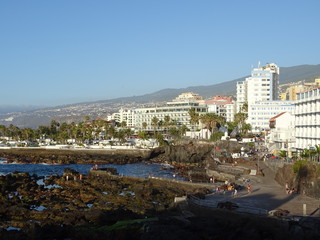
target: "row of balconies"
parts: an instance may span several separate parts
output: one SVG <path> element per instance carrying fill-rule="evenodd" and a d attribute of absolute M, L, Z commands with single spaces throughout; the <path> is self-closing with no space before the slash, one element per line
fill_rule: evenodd
<path fill-rule="evenodd" d="M 319 115 L 305 116 L 296 116 L 295 121 L 295 125 L 298 126 L 315 126 L 320 125 L 320 113 Z"/>
<path fill-rule="evenodd" d="M 301 114 L 316 113 L 320 113 L 320 102 L 315 103 L 317 104 L 308 104 L 296 105 L 295 110 L 295 114 Z"/>
<path fill-rule="evenodd" d="M 320 126 L 316 127 L 311 127 L 307 128 L 303 127 L 296 127 L 295 133 L 296 137 L 298 137 L 303 138 L 301 137 L 308 138 L 319 138 L 320 140 Z"/>
<path fill-rule="evenodd" d="M 318 96 L 314 96 L 301 99 L 297 100 L 296 99 L 296 104 L 301 104 L 313 102 L 319 101 L 320 97 L 320 95 Z"/>
<path fill-rule="evenodd" d="M 298 148 L 303 149 L 307 149 L 311 146 L 315 146 L 315 145 L 319 144 L 319 140 L 317 139 L 313 139 L 307 138 L 309 139 L 303 138 L 296 138 L 296 140 L 295 147 Z"/>

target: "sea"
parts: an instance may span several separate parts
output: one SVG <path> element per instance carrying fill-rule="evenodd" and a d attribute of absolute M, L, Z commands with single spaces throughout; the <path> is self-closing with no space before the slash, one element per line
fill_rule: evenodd
<path fill-rule="evenodd" d="M 41 176 L 62 175 L 65 168 L 73 169 L 82 174 L 85 175 L 89 173 L 89 170 L 95 165 L 85 164 L 71 164 L 67 165 L 51 164 L 29 164 L 7 163 L 7 160 L 4 158 L 0 158 L 0 176 L 9 174 L 15 172 L 26 172 L 31 175 L 35 174 Z M 116 169 L 119 175 L 123 176 L 140 177 L 142 178 L 153 177 L 170 179 L 174 179 L 183 181 L 187 180 L 185 178 L 181 177 L 176 173 L 171 165 L 167 164 L 148 164 L 143 162 L 141 163 L 136 163 L 120 165 L 114 164 L 104 164 L 98 165 L 98 168 L 102 168 L 111 167 Z"/>

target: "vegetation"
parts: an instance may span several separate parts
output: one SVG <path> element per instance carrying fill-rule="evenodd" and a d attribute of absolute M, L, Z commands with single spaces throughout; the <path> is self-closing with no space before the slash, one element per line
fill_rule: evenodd
<path fill-rule="evenodd" d="M 121 141 L 125 141 L 126 138 L 133 135 L 133 131 L 129 128 L 128 129 L 123 121 L 120 125 L 121 127 L 116 128 L 114 125 L 104 120 L 98 120 L 90 121 L 87 116 L 84 121 L 77 123 L 77 124 L 73 122 L 69 124 L 64 122 L 65 123 L 60 123 L 54 120 L 51 121 L 50 126 L 40 126 L 36 129 L 27 128 L 21 129 L 15 126 L 11 125 L 7 127 L 3 125 L 0 125 L 0 136 L 5 136 L 10 138 L 10 139 L 23 141 L 36 142 L 36 140 L 44 140 L 48 138 L 52 139 L 52 140 L 62 144 L 66 144 L 68 139 L 74 139 L 76 142 L 81 143 L 89 142 L 95 139 L 103 140 L 106 139 L 117 138 Z"/>
<path fill-rule="evenodd" d="M 298 173 L 303 166 L 307 164 L 307 161 L 305 160 L 298 160 L 300 161 L 296 161 L 293 165 L 293 169 L 294 173 Z"/>

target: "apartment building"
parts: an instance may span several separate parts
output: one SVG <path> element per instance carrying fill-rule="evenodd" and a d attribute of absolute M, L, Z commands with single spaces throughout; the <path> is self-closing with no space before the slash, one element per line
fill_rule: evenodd
<path fill-rule="evenodd" d="M 200 104 L 209 106 L 208 107 L 208 113 L 213 113 L 217 115 L 221 116 L 227 119 L 227 112 L 229 116 L 231 113 L 226 111 L 231 109 L 229 105 L 229 109 L 227 109 L 227 107 L 228 105 L 233 104 L 233 99 L 230 97 L 224 97 L 220 95 L 217 95 L 213 97 L 205 100 L 199 101 Z"/>
<path fill-rule="evenodd" d="M 295 109 L 294 113 L 295 117 L 295 126 L 296 148 L 300 149 L 311 148 L 315 145 L 320 143 L 320 87 L 316 87 L 316 88 L 306 91 L 302 93 L 297 93 L 297 100 L 295 103 Z"/>
<path fill-rule="evenodd" d="M 201 105 L 197 102 L 191 101 L 179 101 L 181 102 L 175 101 L 177 102 L 169 102 L 164 106 L 145 108 L 139 108 L 135 109 L 135 127 L 141 130 L 153 130 L 152 120 L 155 116 L 159 121 L 165 122 L 165 117 L 167 116 L 171 119 L 169 120 L 175 122 L 179 126 L 184 125 L 191 129 L 195 127 L 190 124 L 190 116 L 189 111 L 193 108 L 195 109 L 196 113 L 203 114 L 207 113 L 208 109 L 207 105 Z M 143 127 L 143 123 L 147 123 L 147 128 L 145 129 Z"/>
<path fill-rule="evenodd" d="M 259 62 L 258 68 L 252 68 L 251 76 L 247 78 L 243 81 L 237 82 L 237 106 L 236 108 L 237 112 L 240 112 L 244 103 L 248 103 L 248 116 L 247 123 L 251 124 L 253 132 L 259 132 L 269 128 L 269 119 L 279 114 L 284 111 L 292 111 L 293 106 L 290 102 L 282 103 L 276 101 L 278 98 L 279 73 L 280 71 L 278 66 L 274 63 L 267 64 L 261 67 Z"/>
<path fill-rule="evenodd" d="M 125 122 L 128 127 L 134 127 L 135 125 L 135 110 L 127 109 L 122 109 L 122 107 L 119 111 L 119 112 L 114 113 L 107 118 L 108 121 L 113 120 L 119 123 Z"/>
<path fill-rule="evenodd" d="M 270 129 L 269 122 L 270 119 L 282 113 L 283 112 L 293 113 L 294 109 L 294 101 L 259 101 L 261 102 L 257 102 L 254 104 L 250 104 L 248 107 L 248 116 L 247 123 L 251 124 L 252 128 L 252 132 L 257 133 Z"/>

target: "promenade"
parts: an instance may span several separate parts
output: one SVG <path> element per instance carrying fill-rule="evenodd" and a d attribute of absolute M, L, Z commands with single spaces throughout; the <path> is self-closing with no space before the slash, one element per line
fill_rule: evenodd
<path fill-rule="evenodd" d="M 236 183 L 244 186 L 243 189 L 239 190 L 237 196 L 233 197 L 232 192 L 222 193 L 214 193 L 207 195 L 205 199 L 201 200 L 202 199 L 193 200 L 194 203 L 206 207 L 216 207 L 218 202 L 225 202 L 227 201 L 235 203 L 239 206 L 239 211 L 243 210 L 244 211 L 249 210 L 249 212 L 260 214 L 267 214 L 269 211 L 278 209 L 287 210 L 291 213 L 289 215 L 304 216 L 303 207 L 304 203 L 306 207 L 306 215 L 308 216 L 318 208 L 320 204 L 320 199 L 311 198 L 301 194 L 287 194 L 284 186 L 281 186 L 274 180 L 275 176 L 274 172 L 269 169 L 263 162 L 260 166 L 265 176 L 257 176 L 247 175 L 242 177 L 248 179 L 251 186 L 251 193 L 247 193 L 246 184 L 241 179 L 237 180 Z M 320 212 L 318 211 L 314 216 L 320 217 Z"/>

